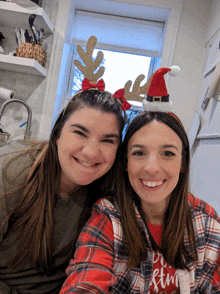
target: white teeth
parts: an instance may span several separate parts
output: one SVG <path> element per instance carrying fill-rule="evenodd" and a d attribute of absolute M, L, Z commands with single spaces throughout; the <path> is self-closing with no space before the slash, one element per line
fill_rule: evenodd
<path fill-rule="evenodd" d="M 148 181 L 142 181 L 145 186 L 152 187 L 156 187 L 162 185 L 163 181 L 154 182 Z"/>
<path fill-rule="evenodd" d="M 82 161 L 78 159 L 76 159 L 78 162 L 86 166 L 88 166 L 88 167 L 97 165 L 97 163 L 93 164 L 90 164 Z"/>

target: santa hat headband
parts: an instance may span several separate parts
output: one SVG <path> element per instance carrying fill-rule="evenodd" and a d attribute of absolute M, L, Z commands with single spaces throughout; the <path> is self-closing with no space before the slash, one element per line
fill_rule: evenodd
<path fill-rule="evenodd" d="M 164 67 L 160 68 L 150 77 L 149 82 L 149 86 L 146 99 L 143 100 L 143 109 L 147 111 L 154 111 L 171 112 L 172 108 L 172 103 L 169 99 L 169 95 L 167 91 L 166 85 L 164 77 L 165 74 L 168 73 L 172 76 L 176 76 L 179 73 L 180 69 L 178 66 L 174 66 L 170 67 Z"/>
<path fill-rule="evenodd" d="M 178 66 L 173 66 L 169 67 L 164 67 L 159 69 L 153 74 L 151 76 L 148 80 L 144 85 L 140 86 L 141 82 L 144 80 L 145 76 L 142 74 L 137 77 L 132 86 L 132 81 L 127 81 L 124 87 L 124 95 L 128 101 L 129 100 L 141 101 L 143 106 L 143 111 L 166 112 L 172 112 L 172 103 L 169 99 L 169 94 L 168 94 L 164 78 L 164 74 L 168 73 L 172 76 L 176 76 L 179 73 L 180 69 Z"/>

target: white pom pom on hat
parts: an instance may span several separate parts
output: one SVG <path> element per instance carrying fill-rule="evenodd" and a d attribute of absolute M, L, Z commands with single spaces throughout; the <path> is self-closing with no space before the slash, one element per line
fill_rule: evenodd
<path fill-rule="evenodd" d="M 172 110 L 172 103 L 169 99 L 169 94 L 168 94 L 164 78 L 164 75 L 169 72 L 170 76 L 177 76 L 180 70 L 179 66 L 172 66 L 168 68 L 164 67 L 158 69 L 150 78 L 150 83 L 147 94 L 147 98 L 144 99 L 142 103 L 143 105 L 143 110 L 148 111 L 154 111 L 159 112 L 157 111 L 166 112 L 171 112 Z"/>
<path fill-rule="evenodd" d="M 178 66 L 174 66 L 176 65 L 170 67 L 169 75 L 172 76 L 177 76 L 178 75 L 180 71 L 180 67 Z"/>

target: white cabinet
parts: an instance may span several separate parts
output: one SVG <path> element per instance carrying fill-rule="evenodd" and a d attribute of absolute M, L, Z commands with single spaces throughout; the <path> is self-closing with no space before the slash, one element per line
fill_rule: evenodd
<path fill-rule="evenodd" d="M 44 28 L 45 33 L 53 33 L 53 26 L 43 8 L 39 7 L 23 7 L 15 3 L 0 1 L 0 26 L 7 27 L 21 27 L 30 31 L 29 23 L 28 19 L 31 14 L 36 14 L 36 17 L 34 23 L 38 28 Z M 0 70 L 5 70 L 18 72 L 37 75 L 46 76 L 46 72 L 44 68 L 36 61 L 32 59 L 11 56 L 0 54 Z"/>

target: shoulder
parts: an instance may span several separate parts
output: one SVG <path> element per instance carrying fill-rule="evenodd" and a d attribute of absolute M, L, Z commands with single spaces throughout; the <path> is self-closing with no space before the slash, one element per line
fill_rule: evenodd
<path fill-rule="evenodd" d="M 39 153 L 39 149 L 42 149 L 42 146 L 46 144 L 44 143 L 30 142 L 24 142 L 20 141 L 22 142 L 12 142 L 9 144 L 5 146 L 0 148 L 0 168 L 4 167 L 4 166 L 10 162 L 13 162 L 14 158 L 18 160 L 23 157 L 24 158 L 28 156 L 34 158 L 37 153 Z"/>
<path fill-rule="evenodd" d="M 117 199 L 114 197 L 105 197 L 107 198 L 103 198 L 99 200 L 98 200 L 94 206 L 94 209 L 108 215 L 115 215 L 116 217 L 120 217 L 120 214 L 118 206 Z"/>
<path fill-rule="evenodd" d="M 9 195 L 13 190 L 18 188 L 25 179 L 33 163 L 45 144 L 46 143 L 28 142 L 27 143 L 21 142 L 14 142 L 0 148 L 0 243 L 7 228 L 8 214 L 14 204 L 14 198 Z"/>
<path fill-rule="evenodd" d="M 111 231 L 113 230 L 114 237 L 115 241 L 116 241 L 121 244 L 122 241 L 124 237 L 123 232 L 121 221 L 121 217 L 120 212 L 118 206 L 117 198 L 115 197 L 108 197 L 110 198 L 101 199 L 98 201 L 94 207 L 94 212 L 97 214 L 101 214 L 103 217 L 103 221 L 109 222 L 108 225 L 111 226 Z"/>
<path fill-rule="evenodd" d="M 91 240 L 98 239 L 108 238 L 113 241 L 113 227 L 111 219 L 108 213 L 107 213 L 102 209 L 102 205 L 106 202 L 107 205 L 111 203 L 106 200 L 107 199 L 100 199 L 93 207 L 93 209 L 90 217 L 82 229 L 77 242 L 77 246 L 82 242 L 88 241 L 91 242 Z"/>
<path fill-rule="evenodd" d="M 96 202 L 96 203 L 93 208 L 93 212 L 94 210 L 97 214 L 101 214 L 106 216 L 111 222 L 114 227 L 114 224 L 120 225 L 121 221 L 121 217 L 120 212 L 118 207 L 117 198 L 113 197 L 105 197 L 107 198 L 103 198 Z"/>
<path fill-rule="evenodd" d="M 0 166 L 1 168 L 12 158 L 25 151 L 29 149 L 30 147 L 31 146 L 27 145 L 21 143 L 15 142 L 17 143 L 12 143 L 0 148 Z"/>
<path fill-rule="evenodd" d="M 188 195 L 188 200 L 190 207 L 191 207 L 194 214 L 195 215 L 199 215 L 205 217 L 210 218 L 214 220 L 218 223 L 220 224 L 220 218 L 219 216 L 213 207 L 204 201 L 196 197 L 190 193 Z"/>
<path fill-rule="evenodd" d="M 192 218 L 193 223 L 198 254 L 198 259 L 200 264 L 201 265 L 197 267 L 202 269 L 201 274 L 202 272 L 201 281 L 210 278 L 215 282 L 219 281 L 219 272 L 216 268 L 219 266 L 220 258 L 220 219 L 217 213 L 211 205 L 200 199 L 196 197 L 189 193 L 188 198 L 191 210 Z M 205 271 L 201 266 L 206 262 L 207 263 Z M 214 276 L 213 275 L 213 270 L 215 269 Z"/>
<path fill-rule="evenodd" d="M 22 155 L 26 152 L 26 151 L 30 149 L 30 145 L 24 144 L 18 142 L 14 142 L 10 144 L 1 148 L 0 149 L 0 194 L 4 194 L 6 192 L 5 189 L 6 189 L 5 184 L 5 179 L 7 182 L 7 179 L 12 179 L 15 174 L 19 174 L 20 172 L 20 167 L 21 169 L 20 162 L 23 157 L 23 162 L 25 162 L 25 156 Z"/>
<path fill-rule="evenodd" d="M 0 161 L 0 167 L 2 179 L 2 183 L 6 191 L 11 185 L 16 186 L 20 184 L 26 177 L 32 165 L 36 158 L 39 154 L 42 149 L 43 144 L 34 143 L 32 144 L 31 143 L 27 144 L 13 145 L 8 147 L 8 152 L 4 154 L 4 160 Z M 0 149 L 0 159 L 3 154 Z"/>

